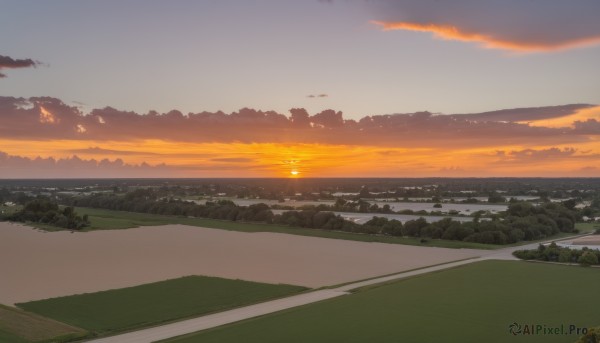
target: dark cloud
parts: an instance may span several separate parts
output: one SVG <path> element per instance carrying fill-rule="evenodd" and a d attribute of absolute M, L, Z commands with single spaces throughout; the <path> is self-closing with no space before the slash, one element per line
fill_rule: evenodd
<path fill-rule="evenodd" d="M 600 1 L 592 0 L 567 1 L 561 0 L 483 0 L 479 1 L 465 0 L 442 1 L 434 0 L 380 0 L 367 2 L 376 23 L 386 30 L 402 30 L 432 33 L 437 38 L 475 43 L 485 48 L 501 49 L 522 52 L 548 51 L 561 50 L 581 46 L 600 44 L 600 22 L 597 17 L 600 12 Z"/>
<path fill-rule="evenodd" d="M 172 174 L 173 169 L 163 164 L 152 166 L 146 163 L 137 164 L 128 164 L 119 159 L 112 160 L 106 159 L 97 160 L 93 159 L 87 160 L 74 156 L 68 158 L 56 159 L 51 157 L 47 158 L 31 158 L 19 156 L 8 155 L 7 153 L 0 151 L 0 178 L 59 178 L 80 177 L 83 175 L 88 178 L 123 177 L 166 177 Z"/>
<path fill-rule="evenodd" d="M 427 112 L 385 115 L 366 116 L 357 121 L 344 119 L 342 112 L 329 109 L 312 115 L 302 108 L 290 109 L 291 117 L 271 111 L 263 111 L 245 108 L 230 114 L 220 112 L 182 113 L 175 110 L 162 114 L 152 111 L 146 114 L 118 110 L 110 107 L 85 113 L 76 107 L 67 105 L 58 99 L 45 97 L 29 98 L 0 97 L 0 137 L 7 139 L 71 139 L 96 141 L 158 139 L 174 141 L 201 143 L 211 142 L 272 143 L 315 143 L 384 146 L 397 147 L 431 147 L 488 146 L 511 143 L 556 145 L 588 141 L 590 135 L 600 135 L 600 124 L 594 119 L 575 123 L 573 128 L 536 127 L 512 121 L 527 118 L 554 118 L 560 114 L 569 115 L 576 109 L 588 105 L 571 105 L 542 108 L 509 110 L 465 115 L 437 115 Z M 85 153 L 106 153 L 100 147 L 85 149 Z M 127 152 L 105 151 L 116 154 L 127 154 Z"/>
<path fill-rule="evenodd" d="M 595 119 L 588 119 L 585 121 L 575 121 L 574 124 L 574 129 L 577 133 L 582 134 L 596 135 L 600 135 L 600 121 L 599 121 Z"/>
<path fill-rule="evenodd" d="M 1 72 L 2 69 L 11 69 L 20 68 L 35 67 L 40 64 L 40 63 L 31 59 L 14 59 L 8 56 L 0 55 L 0 78 L 6 77 L 6 75 Z"/>

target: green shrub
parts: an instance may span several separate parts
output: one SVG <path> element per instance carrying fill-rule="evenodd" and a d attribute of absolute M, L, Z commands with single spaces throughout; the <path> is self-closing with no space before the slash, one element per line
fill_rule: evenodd
<path fill-rule="evenodd" d="M 579 258 L 577 262 L 582 265 L 585 266 L 595 265 L 599 263 L 598 258 L 598 256 L 594 253 L 590 251 L 585 251 Z"/>

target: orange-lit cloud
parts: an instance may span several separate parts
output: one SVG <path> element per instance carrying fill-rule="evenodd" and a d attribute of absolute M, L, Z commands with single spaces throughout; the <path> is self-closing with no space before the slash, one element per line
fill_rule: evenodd
<path fill-rule="evenodd" d="M 435 38 L 476 44 L 480 47 L 488 49 L 499 49 L 515 53 L 546 52 L 558 51 L 600 44 L 600 22 L 597 17 L 600 10 L 600 1 L 578 1 L 574 2 L 559 0 L 526 1 L 520 0 L 456 0 L 450 1 L 428 0 L 379 0 L 366 2 L 365 7 L 369 12 L 373 22 L 384 30 L 399 30 L 431 33 Z"/>
<path fill-rule="evenodd" d="M 391 22 L 373 21 L 374 24 L 381 26 L 384 31 L 400 30 L 420 32 L 428 32 L 438 39 L 477 43 L 480 47 L 488 49 L 496 49 L 509 50 L 515 52 L 541 52 L 558 51 L 600 44 L 600 33 L 596 36 L 584 38 L 580 38 L 562 42 L 542 42 L 513 40 L 513 41 L 503 39 L 490 34 L 471 32 L 456 26 L 441 24 L 427 23 L 423 24 L 419 23 L 403 22 Z"/>
<path fill-rule="evenodd" d="M 585 122 L 589 120 L 600 120 L 600 106 L 596 106 L 594 107 L 581 109 L 571 114 L 560 117 L 554 118 L 542 119 L 530 121 L 523 121 L 523 123 L 527 122 L 531 126 L 543 127 L 560 128 L 565 128 L 574 127 L 576 122 Z"/>
<path fill-rule="evenodd" d="M 39 109 L 40 114 L 39 115 L 39 119 L 40 123 L 46 124 L 44 123 L 53 124 L 57 122 L 57 121 L 56 117 L 42 106 L 40 106 Z"/>

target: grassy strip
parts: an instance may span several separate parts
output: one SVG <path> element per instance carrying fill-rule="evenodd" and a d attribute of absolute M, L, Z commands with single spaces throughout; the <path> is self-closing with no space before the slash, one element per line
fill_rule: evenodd
<path fill-rule="evenodd" d="M 576 267 L 527 263 L 516 261 L 484 261 L 433 273 L 425 274 L 374 287 L 365 287 L 360 292 L 232 324 L 169 340 L 176 343 L 249 342 L 433 342 L 441 340 L 449 342 L 549 342 L 574 342 L 579 335 L 568 332 L 568 326 L 589 327 L 599 323 L 598 303 L 594 296 L 600 277 L 597 270 Z M 513 336 L 509 331 L 509 325 L 515 322 L 522 325 L 531 324 L 553 327 L 564 325 L 566 331 L 559 335 L 545 334 Z"/>
<path fill-rule="evenodd" d="M 17 306 L 26 310 L 86 329 L 98 335 L 144 327 L 181 319 L 212 313 L 301 292 L 307 288 L 289 285 L 278 285 L 201 276 L 186 277 L 115 290 L 62 297 L 17 304 Z"/>
<path fill-rule="evenodd" d="M 366 242 L 374 242 L 420 246 L 427 246 L 451 248 L 494 249 L 502 246 L 466 242 L 443 240 L 429 240 L 424 243 L 418 238 L 384 236 L 301 228 L 270 224 L 237 222 L 202 218 L 195 218 L 138 213 L 77 207 L 75 211 L 81 215 L 87 214 L 91 223 L 90 230 L 107 229 L 121 229 L 142 226 L 148 226 L 172 224 L 179 224 L 243 232 L 271 232 L 323 238 L 339 239 Z"/>
<path fill-rule="evenodd" d="M 83 337 L 87 335 L 86 331 L 54 320 L 42 317 L 35 314 L 23 311 L 18 309 L 0 305 L 0 342 L 60 342 Z"/>
<path fill-rule="evenodd" d="M 426 246 L 458 249 L 463 248 L 490 250 L 513 246 L 529 244 L 537 241 L 525 241 L 509 245 L 499 245 L 436 239 L 430 239 L 422 243 L 420 238 L 408 237 L 400 237 L 343 232 L 293 227 L 261 223 L 236 222 L 223 220 L 189 217 L 161 215 L 91 208 L 77 207 L 76 212 L 80 215 L 88 215 L 91 225 L 85 231 L 95 230 L 123 229 L 144 226 L 152 226 L 172 224 L 179 224 L 243 232 L 271 232 L 323 238 L 338 239 L 366 242 L 373 242 L 419 246 Z M 38 223 L 30 223 L 30 225 L 49 231 L 65 230 L 64 229 Z M 553 239 L 560 239 L 574 235 L 570 233 L 560 233 L 554 236 L 537 240 L 542 241 Z M 592 224 L 575 224 L 583 232 L 591 232 L 593 228 Z"/>

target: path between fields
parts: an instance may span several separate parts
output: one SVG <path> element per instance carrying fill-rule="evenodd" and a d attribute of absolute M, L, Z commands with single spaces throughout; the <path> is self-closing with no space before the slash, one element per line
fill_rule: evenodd
<path fill-rule="evenodd" d="M 540 243 L 531 244 L 490 251 L 479 257 L 437 265 L 429 267 L 347 284 L 336 288 L 319 290 L 239 308 L 204 316 L 122 334 L 88 341 L 92 343 L 148 343 L 175 337 L 227 324 L 280 311 L 287 309 L 349 294 L 351 290 L 362 287 L 410 277 L 490 259 L 499 260 L 517 260 L 512 255 L 512 251 L 524 249 L 535 249 Z"/>

